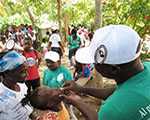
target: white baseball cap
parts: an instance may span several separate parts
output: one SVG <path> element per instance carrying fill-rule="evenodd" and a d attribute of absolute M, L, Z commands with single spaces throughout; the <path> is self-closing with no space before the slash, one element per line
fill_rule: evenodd
<path fill-rule="evenodd" d="M 50 51 L 46 52 L 46 53 L 44 57 L 45 61 L 47 59 L 53 61 L 54 62 L 58 62 L 56 61 L 60 60 L 60 57 L 58 53 L 53 51 Z"/>
<path fill-rule="evenodd" d="M 90 44 L 88 47 L 81 48 L 78 50 L 77 51 L 75 57 L 78 62 L 82 63 L 86 63 L 86 64 L 90 63 L 111 64 L 122 64 L 130 62 L 136 59 L 140 54 L 140 41 L 141 39 L 137 32 L 135 31 L 131 28 L 127 26 L 123 25 L 108 25 L 108 26 L 101 28 L 97 30 L 96 31 Z"/>

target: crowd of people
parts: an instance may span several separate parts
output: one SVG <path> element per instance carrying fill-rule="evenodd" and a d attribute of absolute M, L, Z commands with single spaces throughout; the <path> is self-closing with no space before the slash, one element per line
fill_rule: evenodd
<path fill-rule="evenodd" d="M 140 56 L 142 47 L 141 45 L 142 41 L 138 33 L 131 28 L 125 25 L 109 25 L 98 29 L 93 33 L 82 27 L 77 28 L 73 27 L 68 31 L 67 44 L 69 52 L 68 57 L 70 64 L 70 68 L 74 68 L 74 73 L 72 71 L 61 63 L 65 50 L 60 36 L 58 28 L 52 28 L 52 32 L 48 40 L 47 49 L 44 53 L 37 50 L 33 45 L 36 40 L 36 33 L 31 26 L 21 25 L 15 28 L 11 27 L 7 30 L 6 35 L 2 35 L 1 39 L 3 46 L 1 44 L 0 61 L 0 76 L 1 80 L 0 85 L 0 120 L 27 120 L 31 119 L 40 120 L 71 120 L 70 109 L 69 105 L 76 107 L 82 114 L 86 120 L 150 120 L 150 82 L 148 81 L 150 77 L 150 63 L 141 61 Z M 117 85 L 105 88 L 92 88 L 81 86 L 76 83 L 80 77 L 84 77 L 88 80 L 93 79 L 92 72 L 94 68 L 103 76 L 109 78 L 114 79 Z M 81 97 L 81 93 L 104 100 L 98 111 L 97 111 L 83 101 Z M 15 44 L 12 49 L 5 48 L 5 44 L 10 40 L 13 40 L 19 47 L 15 47 Z M 34 118 L 33 113 L 34 108 L 40 109 L 45 112 Z M 46 68 L 40 76 L 39 69 L 42 59 L 45 63 Z"/>

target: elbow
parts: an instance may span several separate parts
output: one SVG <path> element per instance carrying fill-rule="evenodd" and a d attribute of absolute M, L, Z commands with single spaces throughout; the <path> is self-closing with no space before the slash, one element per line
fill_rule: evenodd
<path fill-rule="evenodd" d="M 96 113 L 91 116 L 86 117 L 86 120 L 98 120 L 98 114 Z"/>

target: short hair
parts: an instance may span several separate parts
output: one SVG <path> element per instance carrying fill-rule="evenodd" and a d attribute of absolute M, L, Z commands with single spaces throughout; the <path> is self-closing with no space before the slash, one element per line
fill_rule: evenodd
<path fill-rule="evenodd" d="M 38 94 L 40 90 L 38 87 L 36 90 L 32 92 L 30 97 L 29 98 L 30 104 L 35 108 L 43 110 L 49 109 L 47 108 L 48 100 L 47 98 L 43 99 L 43 96 Z M 41 100 L 41 98 L 42 98 L 42 99 Z"/>

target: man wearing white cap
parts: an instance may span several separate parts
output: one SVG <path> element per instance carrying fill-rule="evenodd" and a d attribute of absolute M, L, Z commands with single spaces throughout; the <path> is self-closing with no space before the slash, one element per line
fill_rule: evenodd
<path fill-rule="evenodd" d="M 45 60 L 48 68 L 44 71 L 43 78 L 43 84 L 51 88 L 59 88 L 63 86 L 65 81 L 69 81 L 74 79 L 73 78 L 71 72 L 65 67 L 61 65 L 60 56 L 57 52 L 53 51 L 50 51 L 46 53 L 45 56 Z"/>
<path fill-rule="evenodd" d="M 105 77 L 110 78 L 115 80 L 117 84 L 117 88 L 106 88 L 100 89 L 80 87 L 73 83 L 69 83 L 65 85 L 68 90 L 76 91 L 85 93 L 92 96 L 100 98 L 105 100 L 97 114 L 93 111 L 88 106 L 84 107 L 82 101 L 77 100 L 72 96 L 64 96 L 68 100 L 78 108 L 88 120 L 98 120 L 96 119 L 103 120 L 150 120 L 150 63 L 148 62 L 142 63 L 140 59 L 141 43 L 139 35 L 134 30 L 127 26 L 123 25 L 110 25 L 105 27 L 98 29 L 95 33 L 89 47 L 82 48 L 77 51 L 76 56 L 76 60 L 81 63 L 94 63 L 96 70 L 100 73 Z"/>

